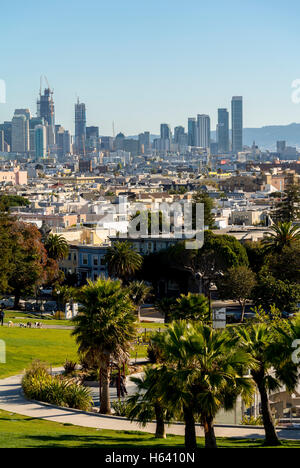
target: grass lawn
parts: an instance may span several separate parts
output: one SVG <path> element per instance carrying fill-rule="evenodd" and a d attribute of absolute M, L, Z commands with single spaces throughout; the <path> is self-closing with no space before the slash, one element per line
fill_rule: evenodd
<path fill-rule="evenodd" d="M 70 320 L 58 320 L 53 318 L 53 319 L 49 317 L 45 318 L 40 318 L 42 317 L 38 314 L 34 314 L 29 312 L 21 311 L 5 311 L 5 323 L 9 323 L 7 322 L 11 321 L 14 323 L 24 323 L 31 322 L 33 323 L 37 321 L 42 323 L 45 325 L 55 325 L 72 326 L 72 324 Z"/>
<path fill-rule="evenodd" d="M 110 446 L 121 447 L 184 447 L 184 441 L 183 437 L 170 435 L 164 440 L 154 438 L 152 434 L 132 431 L 122 431 L 100 430 L 56 423 L 22 416 L 12 413 L 0 411 L 0 448 L 60 448 L 66 447 L 81 448 L 97 448 Z M 218 446 L 222 448 L 258 448 L 262 447 L 262 440 L 230 439 L 218 438 Z M 300 441 L 283 441 L 282 448 L 300 448 Z M 199 447 L 204 447 L 204 442 L 203 438 L 198 438 Z"/>
<path fill-rule="evenodd" d="M 29 329 L 0 327 L 0 339 L 5 341 L 6 345 L 6 364 L 0 364 L 0 378 L 3 378 L 21 373 L 33 360 L 38 359 L 51 364 L 53 367 L 62 365 L 66 359 L 77 360 L 77 350 L 74 339 L 71 335 L 69 330 L 41 329 Z"/>
<path fill-rule="evenodd" d="M 78 362 L 77 347 L 70 330 L 52 329 L 29 329 L 0 327 L 0 340 L 4 340 L 6 344 L 6 364 L 0 364 L 0 379 L 21 373 L 32 361 L 38 359 L 48 363 L 55 367 L 63 365 L 66 359 Z M 147 346 L 137 344 L 131 353 L 131 357 L 135 358 L 137 351 L 137 358 L 147 357 Z"/>

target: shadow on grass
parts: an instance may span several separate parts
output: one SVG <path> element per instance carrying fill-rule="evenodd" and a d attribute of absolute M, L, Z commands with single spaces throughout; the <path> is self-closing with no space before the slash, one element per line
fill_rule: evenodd
<path fill-rule="evenodd" d="M 45 435 L 46 436 L 40 435 L 36 436 L 32 435 L 27 436 L 28 441 L 33 443 L 28 445 L 27 448 L 36 447 L 47 447 L 56 448 L 73 447 L 75 446 L 79 448 L 105 448 L 109 447 L 128 448 L 128 447 L 135 448 L 142 448 L 146 450 L 155 447 L 184 447 L 184 444 L 176 443 L 172 445 L 172 438 L 160 442 L 159 439 L 152 438 L 141 440 L 141 437 L 129 437 L 127 438 L 115 436 L 113 438 L 110 436 L 101 436 L 101 431 L 98 436 L 78 435 L 59 435 L 55 436 Z"/>

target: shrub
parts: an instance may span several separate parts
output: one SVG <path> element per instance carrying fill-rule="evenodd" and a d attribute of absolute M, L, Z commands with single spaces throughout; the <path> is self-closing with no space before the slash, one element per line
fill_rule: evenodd
<path fill-rule="evenodd" d="M 129 412 L 129 404 L 126 400 L 124 401 L 119 400 L 112 402 L 112 404 L 111 405 L 113 409 L 116 416 L 118 416 L 127 417 L 127 416 Z"/>
<path fill-rule="evenodd" d="M 36 400 L 64 407 L 79 409 L 83 411 L 86 411 L 90 409 L 92 405 L 92 399 L 89 389 L 76 383 L 73 383 L 59 376 L 52 377 L 47 371 L 44 364 L 39 363 L 33 363 L 30 369 L 27 370 L 22 381 L 22 386 L 24 393 L 27 398 Z"/>
<path fill-rule="evenodd" d="M 256 416 L 258 417 L 250 416 L 244 416 L 241 423 L 243 425 L 250 425 L 252 426 L 263 425 L 263 421 L 262 416 Z"/>
<path fill-rule="evenodd" d="M 73 374 L 75 372 L 77 363 L 69 360 L 66 360 L 64 366 L 64 374 L 66 375 Z"/>

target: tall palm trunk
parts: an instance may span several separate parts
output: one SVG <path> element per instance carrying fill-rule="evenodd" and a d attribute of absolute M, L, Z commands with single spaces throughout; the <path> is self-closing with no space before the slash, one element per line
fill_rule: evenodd
<path fill-rule="evenodd" d="M 140 323 L 141 319 L 141 307 L 139 304 L 137 307 L 137 313 L 138 311 L 137 318 L 138 323 Z"/>
<path fill-rule="evenodd" d="M 206 416 L 205 415 L 202 419 L 203 429 L 204 427 L 205 439 L 205 448 L 217 448 L 216 438 L 215 436 L 213 424 L 213 418 Z"/>
<path fill-rule="evenodd" d="M 268 396 L 263 380 L 259 379 L 256 383 L 260 394 L 262 415 L 265 432 L 265 446 L 277 446 L 281 445 L 276 432 L 272 418 L 269 400 Z"/>
<path fill-rule="evenodd" d="M 154 406 L 156 419 L 156 429 L 155 438 L 166 438 L 165 428 L 164 417 L 164 411 L 160 403 L 156 403 Z"/>
<path fill-rule="evenodd" d="M 193 412 L 191 407 L 187 407 L 185 406 L 183 410 L 184 414 L 185 428 L 185 448 L 191 450 L 195 450 L 197 447 L 196 436 L 195 421 Z"/>
<path fill-rule="evenodd" d="M 242 308 L 241 319 L 241 323 L 245 322 L 244 321 L 245 311 L 245 303 L 241 303 L 240 301 L 240 304 Z"/>
<path fill-rule="evenodd" d="M 100 409 L 99 413 L 103 414 L 111 414 L 110 399 L 109 391 L 110 377 L 110 355 L 103 360 L 101 368 L 101 383 L 100 381 L 101 387 Z"/>

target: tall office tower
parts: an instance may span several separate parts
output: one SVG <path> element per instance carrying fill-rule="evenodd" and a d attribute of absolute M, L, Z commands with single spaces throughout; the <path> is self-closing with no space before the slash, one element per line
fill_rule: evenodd
<path fill-rule="evenodd" d="M 70 132 L 67 130 L 66 129 L 63 135 L 63 155 L 72 154 L 72 140 Z"/>
<path fill-rule="evenodd" d="M 197 117 L 196 138 L 196 145 L 197 147 L 208 148 L 210 145 L 210 118 L 208 115 L 202 114 L 198 114 Z"/>
<path fill-rule="evenodd" d="M 25 153 L 29 151 L 29 122 L 25 115 L 21 114 L 22 115 L 15 114 L 12 120 L 12 152 L 21 153 Z"/>
<path fill-rule="evenodd" d="M 166 152 L 166 151 L 170 151 L 170 149 L 172 141 L 172 133 L 169 125 L 164 123 L 160 125 L 160 132 L 159 147 L 159 151 Z"/>
<path fill-rule="evenodd" d="M 160 138 L 164 140 L 170 139 L 169 140 L 173 139 L 172 138 L 172 135 L 170 127 L 168 124 L 163 123 L 163 124 L 160 125 Z"/>
<path fill-rule="evenodd" d="M 225 153 L 229 152 L 229 114 L 226 108 L 219 108 L 218 111 L 217 137 L 218 147 L 218 152 L 221 153 Z"/>
<path fill-rule="evenodd" d="M 35 156 L 35 127 L 38 125 L 45 125 L 45 121 L 44 118 L 38 117 L 34 117 L 29 120 L 29 124 L 30 144 L 30 151 L 33 156 Z"/>
<path fill-rule="evenodd" d="M 183 126 L 178 126 L 174 128 L 174 141 L 175 143 L 179 143 L 181 139 L 182 135 L 186 134 L 185 133 L 185 130 Z"/>
<path fill-rule="evenodd" d="M 90 152 L 91 151 L 97 150 L 98 146 L 99 138 L 99 127 L 95 126 L 88 126 L 90 127 L 86 127 L 86 140 L 87 148 Z"/>
<path fill-rule="evenodd" d="M 4 139 L 5 143 L 11 147 L 11 143 L 12 125 L 12 121 L 8 122 L 7 121 L 2 124 L 0 124 L 0 130 L 3 130 L 4 134 Z"/>
<path fill-rule="evenodd" d="M 77 153 L 83 155 L 85 154 L 86 130 L 86 107 L 84 103 L 80 103 L 78 97 L 78 101 L 75 105 L 75 145 Z"/>
<path fill-rule="evenodd" d="M 232 131 L 232 152 L 236 153 L 243 150 L 243 101 L 242 96 L 233 96 L 231 103 L 231 109 Z"/>
<path fill-rule="evenodd" d="M 121 132 L 120 132 L 116 135 L 115 140 L 115 149 L 118 150 L 124 150 L 124 145 L 125 135 Z"/>
<path fill-rule="evenodd" d="M 282 140 L 281 141 L 277 141 L 276 143 L 276 147 L 277 153 L 283 153 L 285 151 L 286 147 L 286 141 Z"/>
<path fill-rule="evenodd" d="M 44 125 L 37 125 L 34 130 L 35 134 L 35 154 L 36 160 L 39 160 L 46 157 L 47 155 L 47 135 L 46 126 Z"/>
<path fill-rule="evenodd" d="M 188 118 L 188 145 L 191 146 L 196 146 L 196 118 Z"/>
<path fill-rule="evenodd" d="M 145 153 L 149 152 L 151 148 L 150 139 L 150 132 L 145 131 L 145 132 L 142 133 L 138 135 L 139 148 L 139 152 L 141 153 Z"/>
<path fill-rule="evenodd" d="M 49 87 L 44 90 L 44 95 L 40 88 L 40 92 L 39 97 L 37 101 L 37 116 L 44 119 L 46 123 L 47 129 L 47 148 L 55 144 L 55 113 L 53 95 L 53 91 Z"/>
<path fill-rule="evenodd" d="M 0 152 L 4 152 L 5 144 L 4 135 L 4 131 L 2 130 L 0 130 Z"/>
<path fill-rule="evenodd" d="M 29 109 L 16 109 L 14 113 L 16 115 L 24 115 L 29 122 L 31 118 L 31 114 Z"/>

